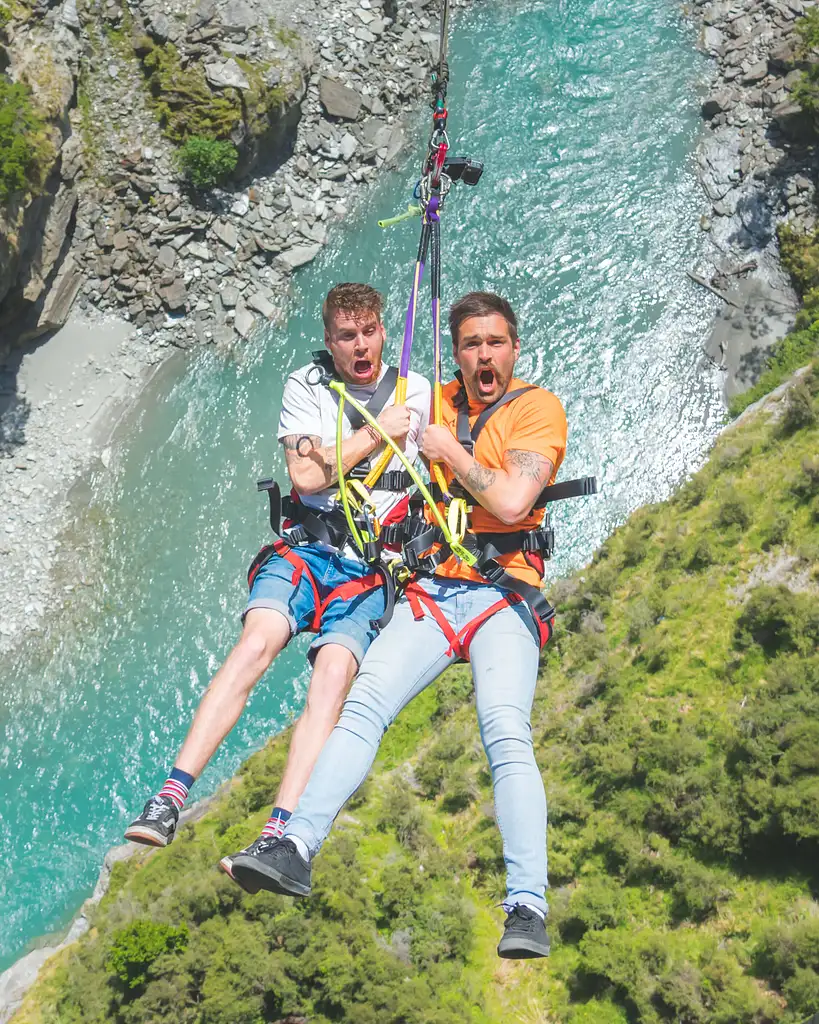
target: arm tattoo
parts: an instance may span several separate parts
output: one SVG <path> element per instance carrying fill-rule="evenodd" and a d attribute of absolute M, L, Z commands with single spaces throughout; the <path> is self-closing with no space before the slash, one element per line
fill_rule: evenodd
<path fill-rule="evenodd" d="M 506 453 L 506 458 L 510 464 L 516 467 L 520 472 L 521 477 L 525 480 L 529 480 L 539 483 L 543 482 L 550 467 L 550 463 L 548 459 L 534 452 L 522 450 L 509 449 Z"/>
<path fill-rule="evenodd" d="M 496 480 L 496 472 L 483 466 L 479 462 L 475 461 L 466 474 L 462 477 L 458 476 L 459 481 L 473 494 L 484 492 Z"/>
<path fill-rule="evenodd" d="M 286 435 L 281 442 L 285 450 L 289 452 L 295 452 L 298 456 L 303 458 L 307 457 L 316 449 L 320 446 L 320 437 L 311 435 Z"/>
<path fill-rule="evenodd" d="M 335 484 L 338 478 L 338 463 L 335 445 L 321 446 L 321 437 L 316 435 L 293 435 L 285 435 L 281 440 L 288 466 L 303 466 L 308 462 L 313 463 L 324 477 L 324 486 L 329 487 Z M 348 473 L 360 460 L 361 456 L 346 454 L 341 461 L 344 474 Z"/>

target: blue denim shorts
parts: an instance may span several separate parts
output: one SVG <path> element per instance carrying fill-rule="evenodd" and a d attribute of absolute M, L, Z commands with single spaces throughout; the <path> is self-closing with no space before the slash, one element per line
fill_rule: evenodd
<path fill-rule="evenodd" d="M 346 599 L 338 598 L 331 600 L 322 613 L 318 635 L 308 650 L 308 659 L 313 662 L 320 647 L 331 643 L 343 646 L 351 652 L 359 665 L 379 630 L 372 623 L 383 615 L 385 608 L 383 588 L 377 587 Z M 305 571 L 294 585 L 294 564 L 278 554 L 274 554 L 255 577 L 244 614 L 254 609 L 270 609 L 280 612 L 288 621 L 292 636 L 310 629 L 315 617 L 316 601 L 313 587 Z M 317 586 L 320 602 L 325 602 L 332 592 L 342 585 L 369 575 L 373 572 L 366 564 L 311 545 L 304 545 L 293 548 L 295 555 L 308 565 Z"/>

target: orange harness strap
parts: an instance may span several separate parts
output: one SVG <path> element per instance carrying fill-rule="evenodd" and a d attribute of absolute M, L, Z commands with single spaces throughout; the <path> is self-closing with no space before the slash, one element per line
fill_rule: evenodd
<path fill-rule="evenodd" d="M 408 585 L 405 592 L 415 619 L 420 620 L 424 618 L 426 611 L 430 612 L 450 645 L 447 654 L 453 654 L 468 662 L 471 643 L 479 628 L 497 612 L 521 602 L 522 598 L 516 594 L 507 594 L 473 619 L 457 634 L 435 600 L 420 586 L 414 582 Z M 552 624 L 550 620 L 545 622 L 534 616 L 539 633 L 541 650 L 552 636 Z"/>

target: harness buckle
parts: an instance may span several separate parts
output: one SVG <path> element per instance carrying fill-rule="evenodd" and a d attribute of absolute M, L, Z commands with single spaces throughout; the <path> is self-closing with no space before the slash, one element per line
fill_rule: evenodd
<path fill-rule="evenodd" d="M 481 575 L 495 585 L 500 585 L 501 579 L 507 575 L 506 571 L 495 559 L 491 559 L 486 562 L 481 564 L 480 571 Z"/>
<path fill-rule="evenodd" d="M 413 577 L 413 572 L 404 564 L 402 563 L 398 565 L 393 574 L 397 582 L 402 586 L 409 582 Z"/>

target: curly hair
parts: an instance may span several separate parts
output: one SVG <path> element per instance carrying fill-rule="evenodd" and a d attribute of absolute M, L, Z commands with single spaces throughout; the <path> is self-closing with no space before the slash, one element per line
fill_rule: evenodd
<path fill-rule="evenodd" d="M 463 322 L 471 317 L 481 317 L 498 314 L 506 320 L 513 341 L 518 340 L 518 329 L 516 316 L 509 302 L 495 293 L 477 291 L 469 293 L 460 298 L 451 306 L 449 314 L 449 326 L 453 344 L 457 349 L 458 341 L 458 331 Z"/>
<path fill-rule="evenodd" d="M 322 305 L 322 317 L 325 328 L 329 330 L 334 314 L 338 312 L 345 312 L 357 320 L 364 314 L 371 313 L 375 315 L 380 324 L 382 320 L 383 299 L 380 293 L 370 285 L 357 283 L 342 283 L 333 287 L 328 293 Z"/>

